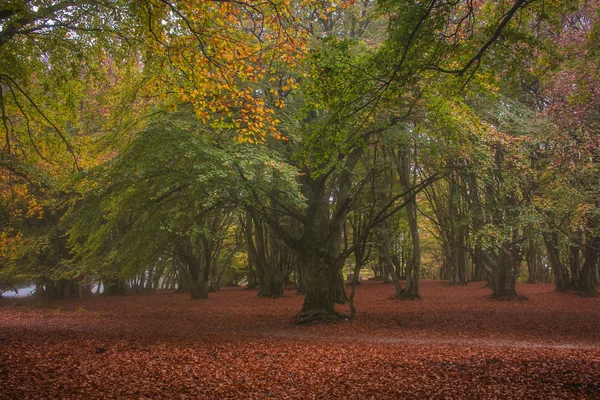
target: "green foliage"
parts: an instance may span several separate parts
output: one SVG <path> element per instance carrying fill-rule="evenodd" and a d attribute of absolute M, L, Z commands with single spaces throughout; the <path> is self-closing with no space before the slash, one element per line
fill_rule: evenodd
<path fill-rule="evenodd" d="M 262 148 L 243 143 L 238 144 L 209 132 L 192 112 L 183 110 L 175 113 L 161 113 L 134 140 L 126 151 L 105 166 L 93 172 L 92 180 L 99 182 L 75 207 L 69 216 L 72 226 L 69 231 L 69 243 L 86 270 L 95 271 L 104 269 L 121 271 L 121 276 L 133 276 L 161 258 L 170 258 L 175 245 L 185 238 L 195 242 L 196 238 L 215 234 L 210 221 L 223 218 L 237 207 L 248 206 L 256 202 L 264 202 L 268 191 L 277 190 L 298 205 L 302 204 L 293 169 L 272 157 Z"/>

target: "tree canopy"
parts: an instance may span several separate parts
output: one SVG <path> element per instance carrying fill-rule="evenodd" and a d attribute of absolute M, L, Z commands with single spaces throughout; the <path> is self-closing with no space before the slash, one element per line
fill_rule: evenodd
<path fill-rule="evenodd" d="M 598 1 L 448 0 L 369 1 L 274 0 L 265 2 L 148 0 L 143 2 L 19 0 L 0 7 L 0 105 L 3 127 L 0 167 L 0 290 L 33 281 L 45 294 L 63 296 L 102 281 L 106 291 L 121 292 L 134 287 L 189 290 L 193 298 L 203 298 L 223 284 L 261 285 L 260 295 L 278 297 L 284 284 L 294 281 L 306 297 L 296 322 L 344 319 L 334 304 L 350 302 L 354 314 L 354 289 L 348 295 L 344 280 L 354 281 L 369 268 L 375 278 L 394 282 L 397 298 L 419 298 L 419 279 L 438 277 L 457 284 L 486 279 L 494 297 L 515 298 L 517 279 L 554 281 L 558 291 L 575 290 L 588 296 L 597 293 L 600 248 L 598 114 Z"/>

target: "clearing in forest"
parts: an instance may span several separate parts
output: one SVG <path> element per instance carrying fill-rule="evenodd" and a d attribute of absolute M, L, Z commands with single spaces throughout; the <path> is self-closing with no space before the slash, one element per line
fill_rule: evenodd
<path fill-rule="evenodd" d="M 203 301 L 190 300 L 189 295 L 161 292 L 120 297 L 97 297 L 76 301 L 58 301 L 45 305 L 26 305 L 7 299 L 0 301 L 0 398 L 292 398 L 390 398 L 516 398 L 600 398 L 600 298 L 582 298 L 572 295 L 555 293 L 551 284 L 519 285 L 517 290 L 528 299 L 519 301 L 498 301 L 487 298 L 490 290 L 475 282 L 466 287 L 450 287 L 444 282 L 422 282 L 422 300 L 407 301 L 390 300 L 394 287 L 377 282 L 365 282 L 356 288 L 356 319 L 335 324 L 312 326 L 293 326 L 293 317 L 302 304 L 302 296 L 289 290 L 282 299 L 258 298 L 255 291 L 227 287 Z"/>

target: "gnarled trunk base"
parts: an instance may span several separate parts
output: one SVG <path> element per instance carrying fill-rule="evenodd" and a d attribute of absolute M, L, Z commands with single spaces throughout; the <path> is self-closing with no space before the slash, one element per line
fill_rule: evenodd
<path fill-rule="evenodd" d="M 295 324 L 313 324 L 328 323 L 337 322 L 349 319 L 347 315 L 334 311 L 332 312 L 328 310 L 320 310 L 311 310 L 299 313 L 295 319 Z"/>
<path fill-rule="evenodd" d="M 192 284 L 189 289 L 191 296 L 192 299 L 207 299 L 209 290 L 207 285 L 197 284 Z"/>
<path fill-rule="evenodd" d="M 318 257 L 308 255 L 300 260 L 303 271 L 305 296 L 302 310 L 296 317 L 296 323 L 300 324 L 309 323 L 316 323 L 331 322 L 347 318 L 348 317 L 335 311 L 335 304 L 339 303 L 347 302 L 347 298 L 344 287 L 343 281 L 339 269 L 334 265 L 330 265 Z"/>
<path fill-rule="evenodd" d="M 276 274 L 270 274 L 272 275 L 267 275 L 262 278 L 260 283 L 258 296 L 262 297 L 277 298 L 282 297 L 284 288 L 283 284 L 283 280 Z"/>

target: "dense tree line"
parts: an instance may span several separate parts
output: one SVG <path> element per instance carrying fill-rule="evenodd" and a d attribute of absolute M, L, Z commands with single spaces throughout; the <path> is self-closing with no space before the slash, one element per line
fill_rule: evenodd
<path fill-rule="evenodd" d="M 559 291 L 574 290 L 588 296 L 600 282 L 599 166 L 597 52 L 599 26 L 597 2 L 492 1 L 315 1 L 223 2 L 145 1 L 41 1 L 12 3 L 0 11 L 0 98 L 4 132 L 1 158 L 0 285 L 4 291 L 24 282 L 35 282 L 43 295 L 57 297 L 91 293 L 93 283 L 103 282 L 105 294 L 162 288 L 190 291 L 192 298 L 204 298 L 222 285 L 246 283 L 264 296 L 281 297 L 284 285 L 293 282 L 306 297 L 297 322 L 342 319 L 334 304 L 350 302 L 354 314 L 354 290 L 348 293 L 344 280 L 357 283 L 362 269 L 371 269 L 375 277 L 395 284 L 397 298 L 417 298 L 421 277 L 447 279 L 452 285 L 485 280 L 496 298 L 516 297 L 516 280 L 553 281 Z"/>

